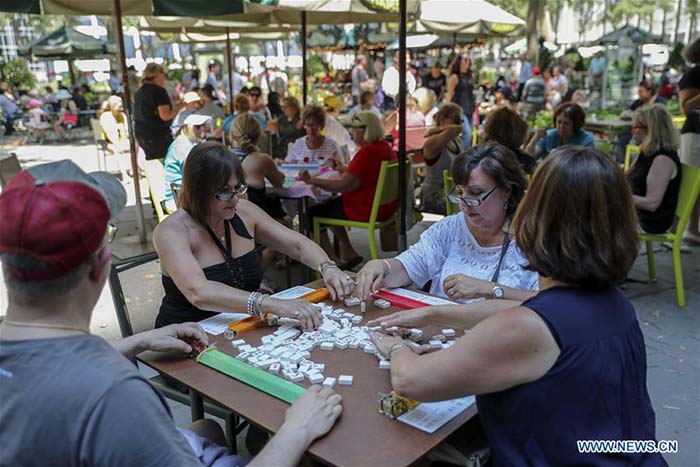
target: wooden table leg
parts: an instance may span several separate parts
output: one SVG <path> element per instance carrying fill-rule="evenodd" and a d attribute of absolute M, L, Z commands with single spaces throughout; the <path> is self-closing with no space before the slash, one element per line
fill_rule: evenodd
<path fill-rule="evenodd" d="M 198 393 L 190 388 L 190 397 L 191 419 L 192 422 L 204 418 L 204 406 L 203 397 Z"/>

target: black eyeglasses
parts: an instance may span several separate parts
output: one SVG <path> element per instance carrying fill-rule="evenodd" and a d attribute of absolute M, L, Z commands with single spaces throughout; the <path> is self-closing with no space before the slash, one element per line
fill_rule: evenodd
<path fill-rule="evenodd" d="M 488 198 L 499 186 L 497 185 L 486 193 L 477 197 L 470 197 L 462 196 L 457 193 L 457 186 L 454 186 L 448 195 L 448 199 L 453 203 L 457 204 L 461 202 L 465 205 L 471 207 L 478 207 L 482 205 Z"/>
<path fill-rule="evenodd" d="M 218 201 L 223 202 L 229 201 L 236 196 L 241 197 L 246 193 L 248 188 L 246 184 L 242 184 L 237 186 L 232 190 L 221 191 L 213 195 Z"/>

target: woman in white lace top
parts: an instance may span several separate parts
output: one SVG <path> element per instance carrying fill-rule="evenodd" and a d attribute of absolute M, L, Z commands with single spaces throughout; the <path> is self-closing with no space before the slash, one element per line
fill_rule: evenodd
<path fill-rule="evenodd" d="M 527 183 L 516 157 L 510 150 L 496 143 L 489 143 L 468 150 L 457 157 L 451 168 L 456 188 L 449 194 L 451 201 L 459 203 L 461 212 L 443 219 L 432 226 L 422 234 L 418 242 L 395 258 L 369 261 L 357 276 L 355 295 L 367 300 L 373 291 L 385 286 L 393 287 L 404 286 L 413 283 L 421 287 L 431 280 L 430 293 L 463 303 L 485 298 L 521 301 L 533 296 L 538 287 L 538 274 L 525 269 L 526 261 L 508 232 L 509 222 L 523 196 Z"/>

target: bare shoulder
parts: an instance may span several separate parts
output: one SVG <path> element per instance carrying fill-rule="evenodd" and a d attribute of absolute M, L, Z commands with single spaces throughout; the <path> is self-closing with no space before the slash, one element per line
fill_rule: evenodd
<path fill-rule="evenodd" d="M 182 209 L 178 209 L 177 211 L 158 224 L 155 229 L 153 235 L 153 239 L 157 250 L 158 246 L 158 243 L 165 240 L 170 241 L 179 237 L 183 237 L 188 239 L 192 231 L 197 229 L 198 225 L 187 212 Z"/>

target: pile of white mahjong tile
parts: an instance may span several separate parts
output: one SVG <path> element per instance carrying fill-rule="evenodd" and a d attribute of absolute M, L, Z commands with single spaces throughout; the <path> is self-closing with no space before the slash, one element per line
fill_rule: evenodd
<path fill-rule="evenodd" d="M 323 319 L 322 325 L 314 331 L 303 332 L 299 329 L 287 326 L 281 326 L 273 333 L 262 337 L 260 346 L 249 345 L 242 339 L 232 341 L 232 346 L 239 350 L 236 358 L 293 382 L 300 382 L 306 379 L 312 384 L 322 384 L 327 387 L 335 387 L 336 378 L 324 376 L 325 364 L 310 361 L 311 351 L 317 348 L 326 351 L 352 349 L 361 349 L 366 353 L 374 355 L 379 359 L 379 368 L 389 370 L 391 363 L 379 354 L 369 335 L 370 331 L 379 331 L 381 327 L 369 327 L 360 325 L 364 317 L 323 303 L 313 305 L 320 308 Z M 340 375 L 337 380 L 342 385 L 351 385 L 353 381 L 352 375 Z M 408 337 L 414 341 L 421 339 L 423 332 L 419 329 L 411 329 Z M 452 345 L 454 341 L 440 342 L 440 348 L 446 348 Z M 387 332 L 396 332 L 399 328 L 388 328 Z M 431 340 L 431 347 L 438 348 Z"/>

